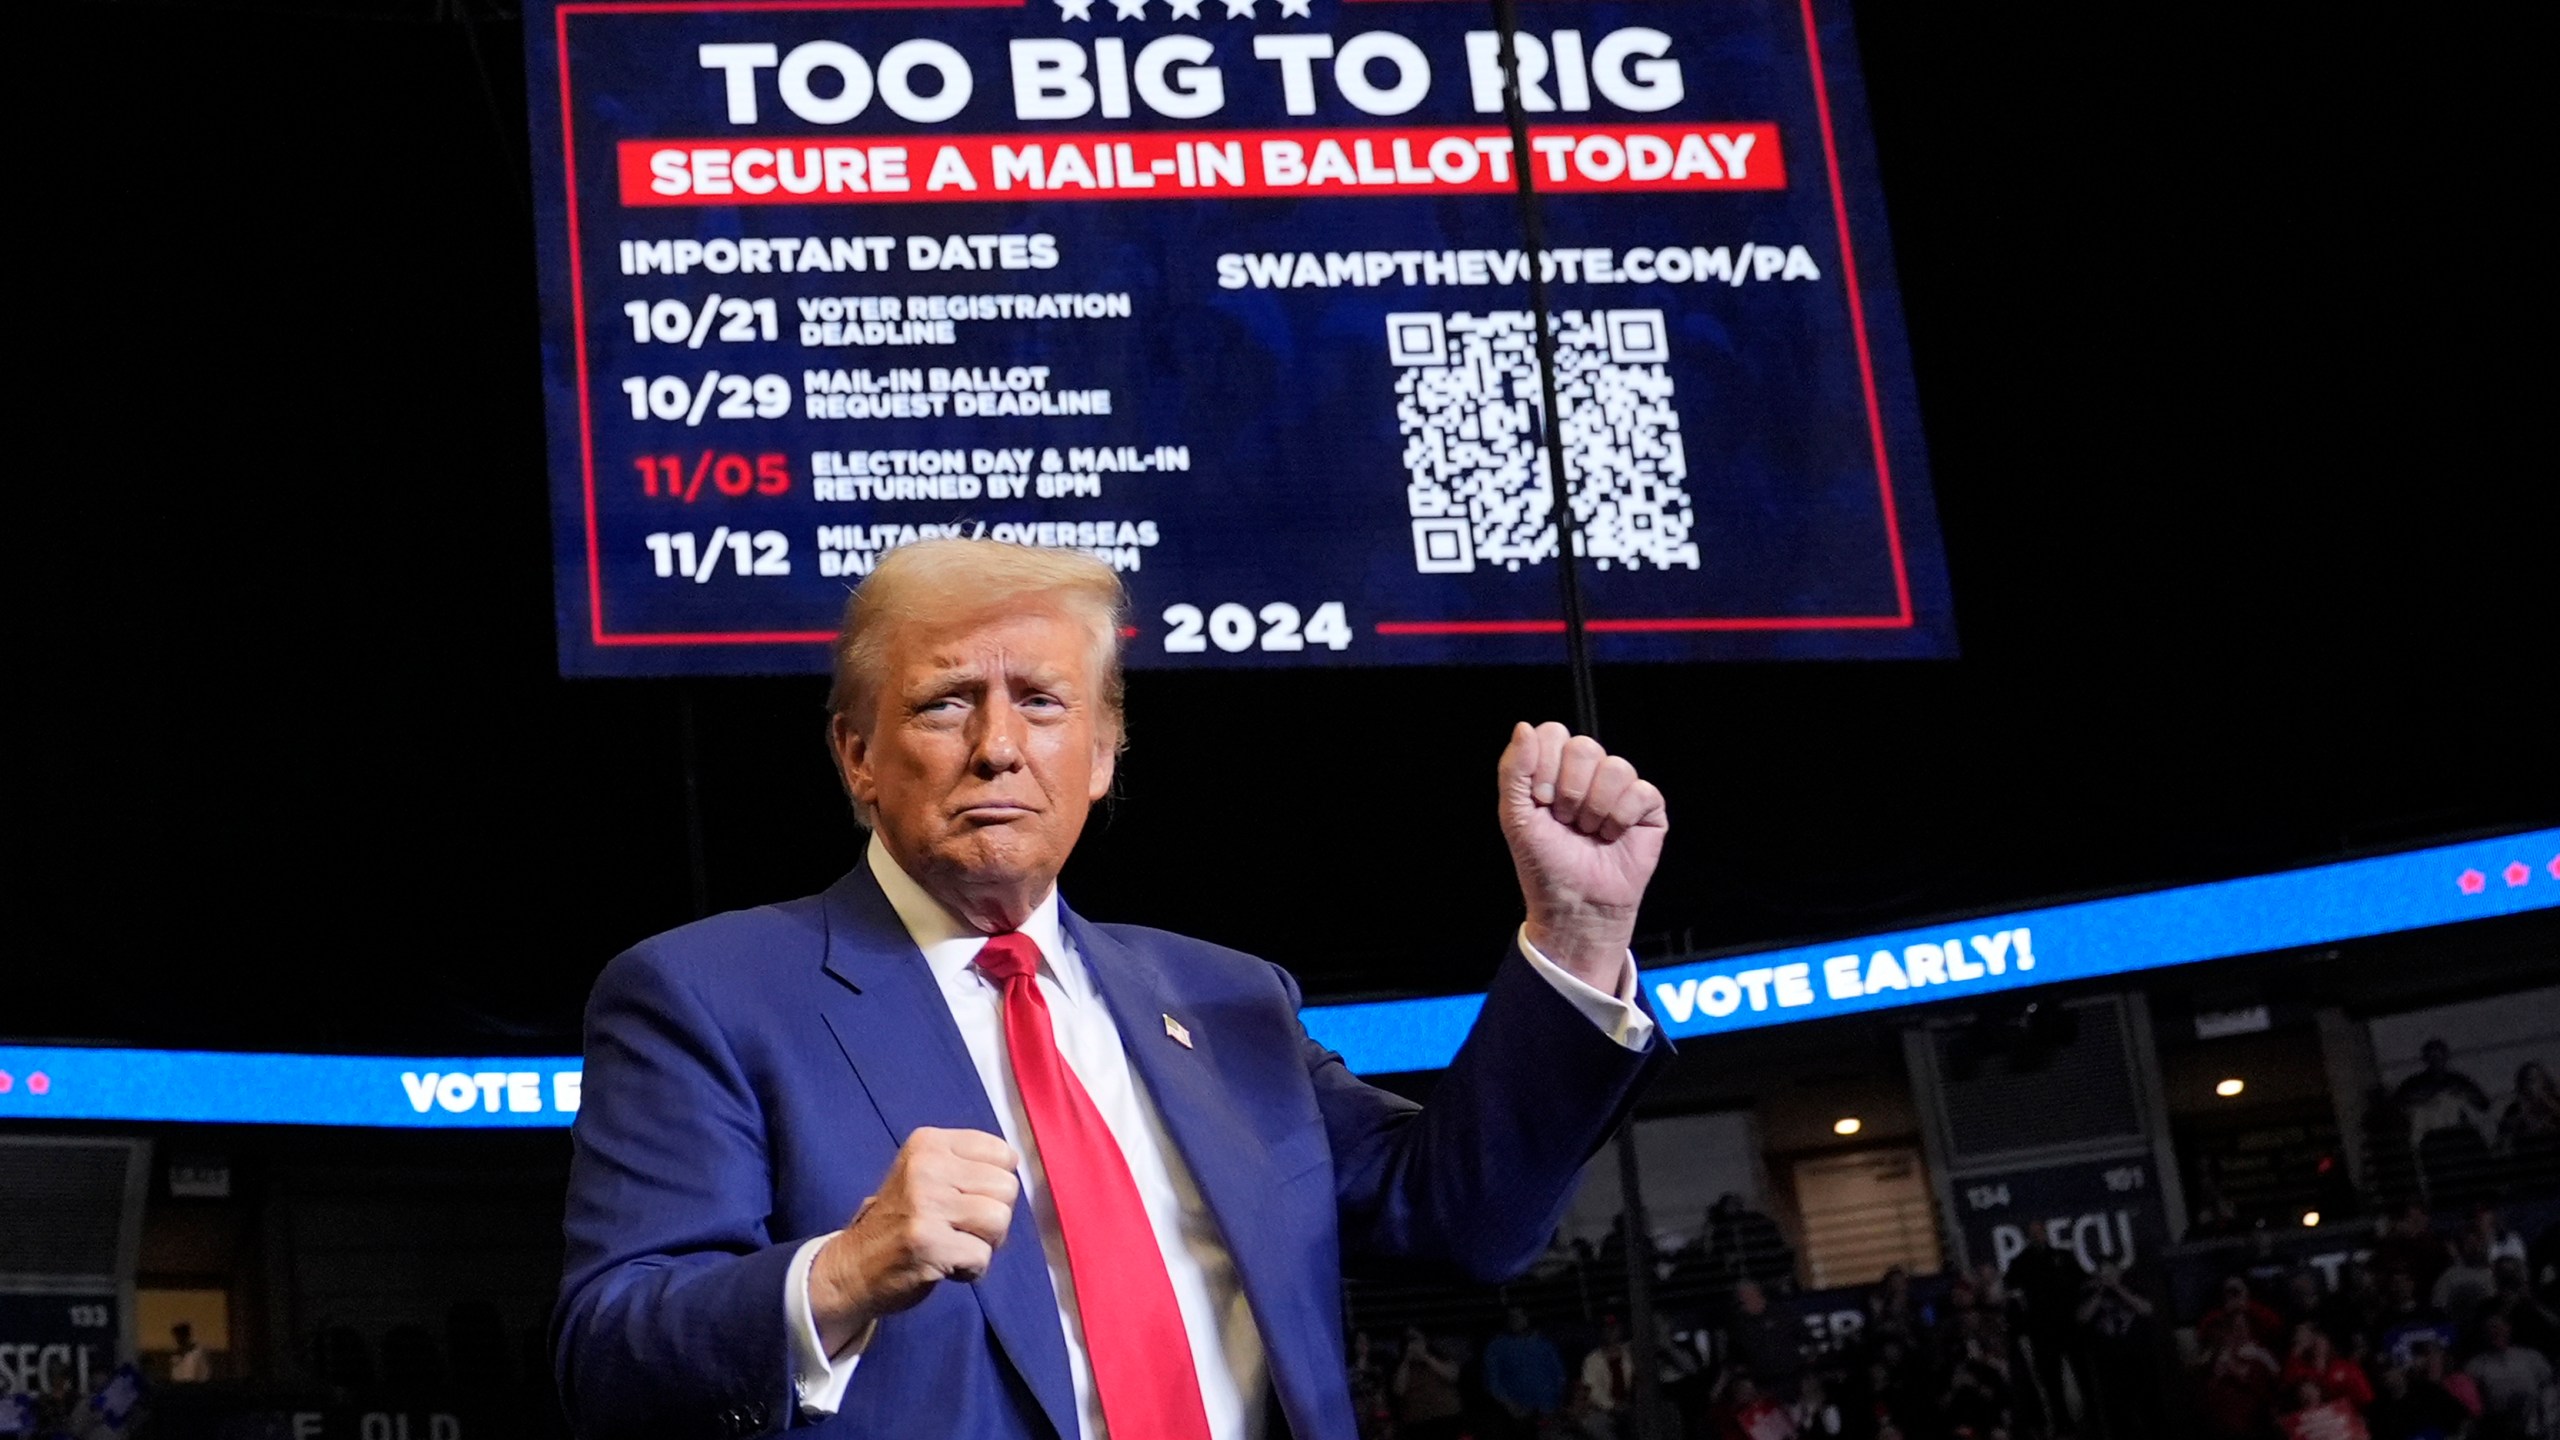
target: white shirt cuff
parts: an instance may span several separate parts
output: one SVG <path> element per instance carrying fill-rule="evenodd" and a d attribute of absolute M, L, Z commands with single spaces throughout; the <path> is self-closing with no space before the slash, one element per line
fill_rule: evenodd
<path fill-rule="evenodd" d="M 1632 1051 L 1646 1049 L 1656 1028 L 1653 1019 L 1635 1004 L 1638 978 L 1631 951 L 1623 961 L 1615 986 L 1615 994 L 1600 991 L 1557 965 L 1528 940 L 1524 923 L 1519 932 L 1517 944 L 1526 962 L 1564 998 L 1619 1045 Z"/>
<path fill-rule="evenodd" d="M 837 1231 L 808 1240 L 797 1249 L 786 1272 L 784 1302 L 786 1329 L 791 1348 L 793 1380 L 797 1402 L 803 1415 L 813 1419 L 836 1415 L 860 1357 L 876 1331 L 876 1321 L 834 1355 L 827 1354 L 819 1334 L 809 1291 L 809 1276 L 816 1255 Z"/>

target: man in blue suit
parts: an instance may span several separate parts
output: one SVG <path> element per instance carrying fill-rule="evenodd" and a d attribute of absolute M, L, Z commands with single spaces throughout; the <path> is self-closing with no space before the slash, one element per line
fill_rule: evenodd
<path fill-rule="evenodd" d="M 1353 1440 L 1339 1301 L 1344 1258 L 1417 1262 L 1485 1282 L 1515 1275 L 1544 1249 L 1582 1165 L 1617 1124 L 1663 1047 L 1640 1001 L 1627 940 L 1667 827 L 1662 796 L 1624 761 L 1559 726 L 1517 726 L 1498 766 L 1498 817 L 1522 885 L 1527 921 L 1496 969 L 1479 1022 L 1425 1107 L 1364 1084 L 1302 1031 L 1289 975 L 1254 957 L 1158 930 L 1090 922 L 1059 903 L 1054 880 L 1111 777 L 1121 742 L 1123 593 L 1108 567 L 1072 553 L 942 540 L 892 551 L 848 603 L 831 700 L 833 745 L 847 792 L 872 836 L 864 862 L 821 896 L 711 918 L 641 943 L 608 966 L 591 1000 L 554 1355 L 571 1418 L 585 1436 L 744 1437 L 806 1425 L 844 1437 L 1053 1437 L 1057 1440 Z"/>

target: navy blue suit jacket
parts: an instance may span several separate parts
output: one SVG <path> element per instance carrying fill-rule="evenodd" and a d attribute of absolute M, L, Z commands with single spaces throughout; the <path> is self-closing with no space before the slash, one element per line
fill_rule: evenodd
<path fill-rule="evenodd" d="M 799 1426 L 782 1298 L 786 1268 L 800 1241 L 844 1225 L 917 1126 L 1000 1130 L 940 989 L 866 866 L 820 896 L 711 918 L 646 941 L 611 962 L 589 1002 L 584 1089 L 566 1210 L 567 1269 L 554 1322 L 556 1368 L 575 1428 L 588 1436 L 742 1437 Z M 1482 1281 L 1511 1277 L 1543 1252 L 1580 1168 L 1615 1126 L 1656 1055 L 1627 1051 L 1593 1025 L 1514 953 L 1501 961 L 1480 1021 L 1425 1108 L 1362 1082 L 1300 1027 L 1296 985 L 1278 966 L 1204 942 L 1146 928 L 1094 924 L 1068 913 L 1063 920 L 1226 1241 L 1267 1351 L 1277 1406 L 1297 1440 L 1353 1440 L 1339 1300 L 1343 1259 L 1419 1262 Z M 982 1281 L 939 1285 L 918 1307 L 882 1321 L 826 1431 L 840 1437 L 1075 1437 L 1078 1420 L 1060 1321 L 1035 1223 L 1024 1206 Z M 1165 1037 L 1163 1015 L 1188 1027 L 1191 1049 Z"/>

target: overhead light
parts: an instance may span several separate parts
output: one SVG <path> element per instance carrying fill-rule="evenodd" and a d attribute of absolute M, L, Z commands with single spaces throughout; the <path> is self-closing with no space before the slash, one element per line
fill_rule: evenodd
<path fill-rule="evenodd" d="M 2231 1077 L 2219 1081 L 2215 1087 L 2215 1093 L 2222 1098 L 2236 1097 L 2245 1091 L 2245 1082 L 2241 1078 Z"/>
<path fill-rule="evenodd" d="M 1843 1136 L 1855 1135 L 1862 1129 L 1862 1122 L 1857 1116 L 1847 1116 L 1835 1121 L 1833 1127 L 1834 1133 Z"/>
<path fill-rule="evenodd" d="M 2300 1223 L 2307 1228 L 2316 1228 L 2321 1222 L 2321 1214 L 2316 1210 L 2304 1211 Z"/>

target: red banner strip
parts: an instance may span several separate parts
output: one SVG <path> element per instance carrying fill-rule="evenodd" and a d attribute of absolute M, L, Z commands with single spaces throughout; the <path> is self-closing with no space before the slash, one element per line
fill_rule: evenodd
<path fill-rule="evenodd" d="M 1511 136 L 1501 129 L 1433 127 L 833 140 L 624 140 L 617 146 L 620 193 L 624 206 L 702 206 L 1343 195 L 1446 195 L 1507 193 L 1515 187 Z M 1538 128 L 1530 133 L 1532 175 L 1542 192 L 1569 193 L 1784 189 L 1785 167 L 1774 123 L 1683 123 Z"/>

